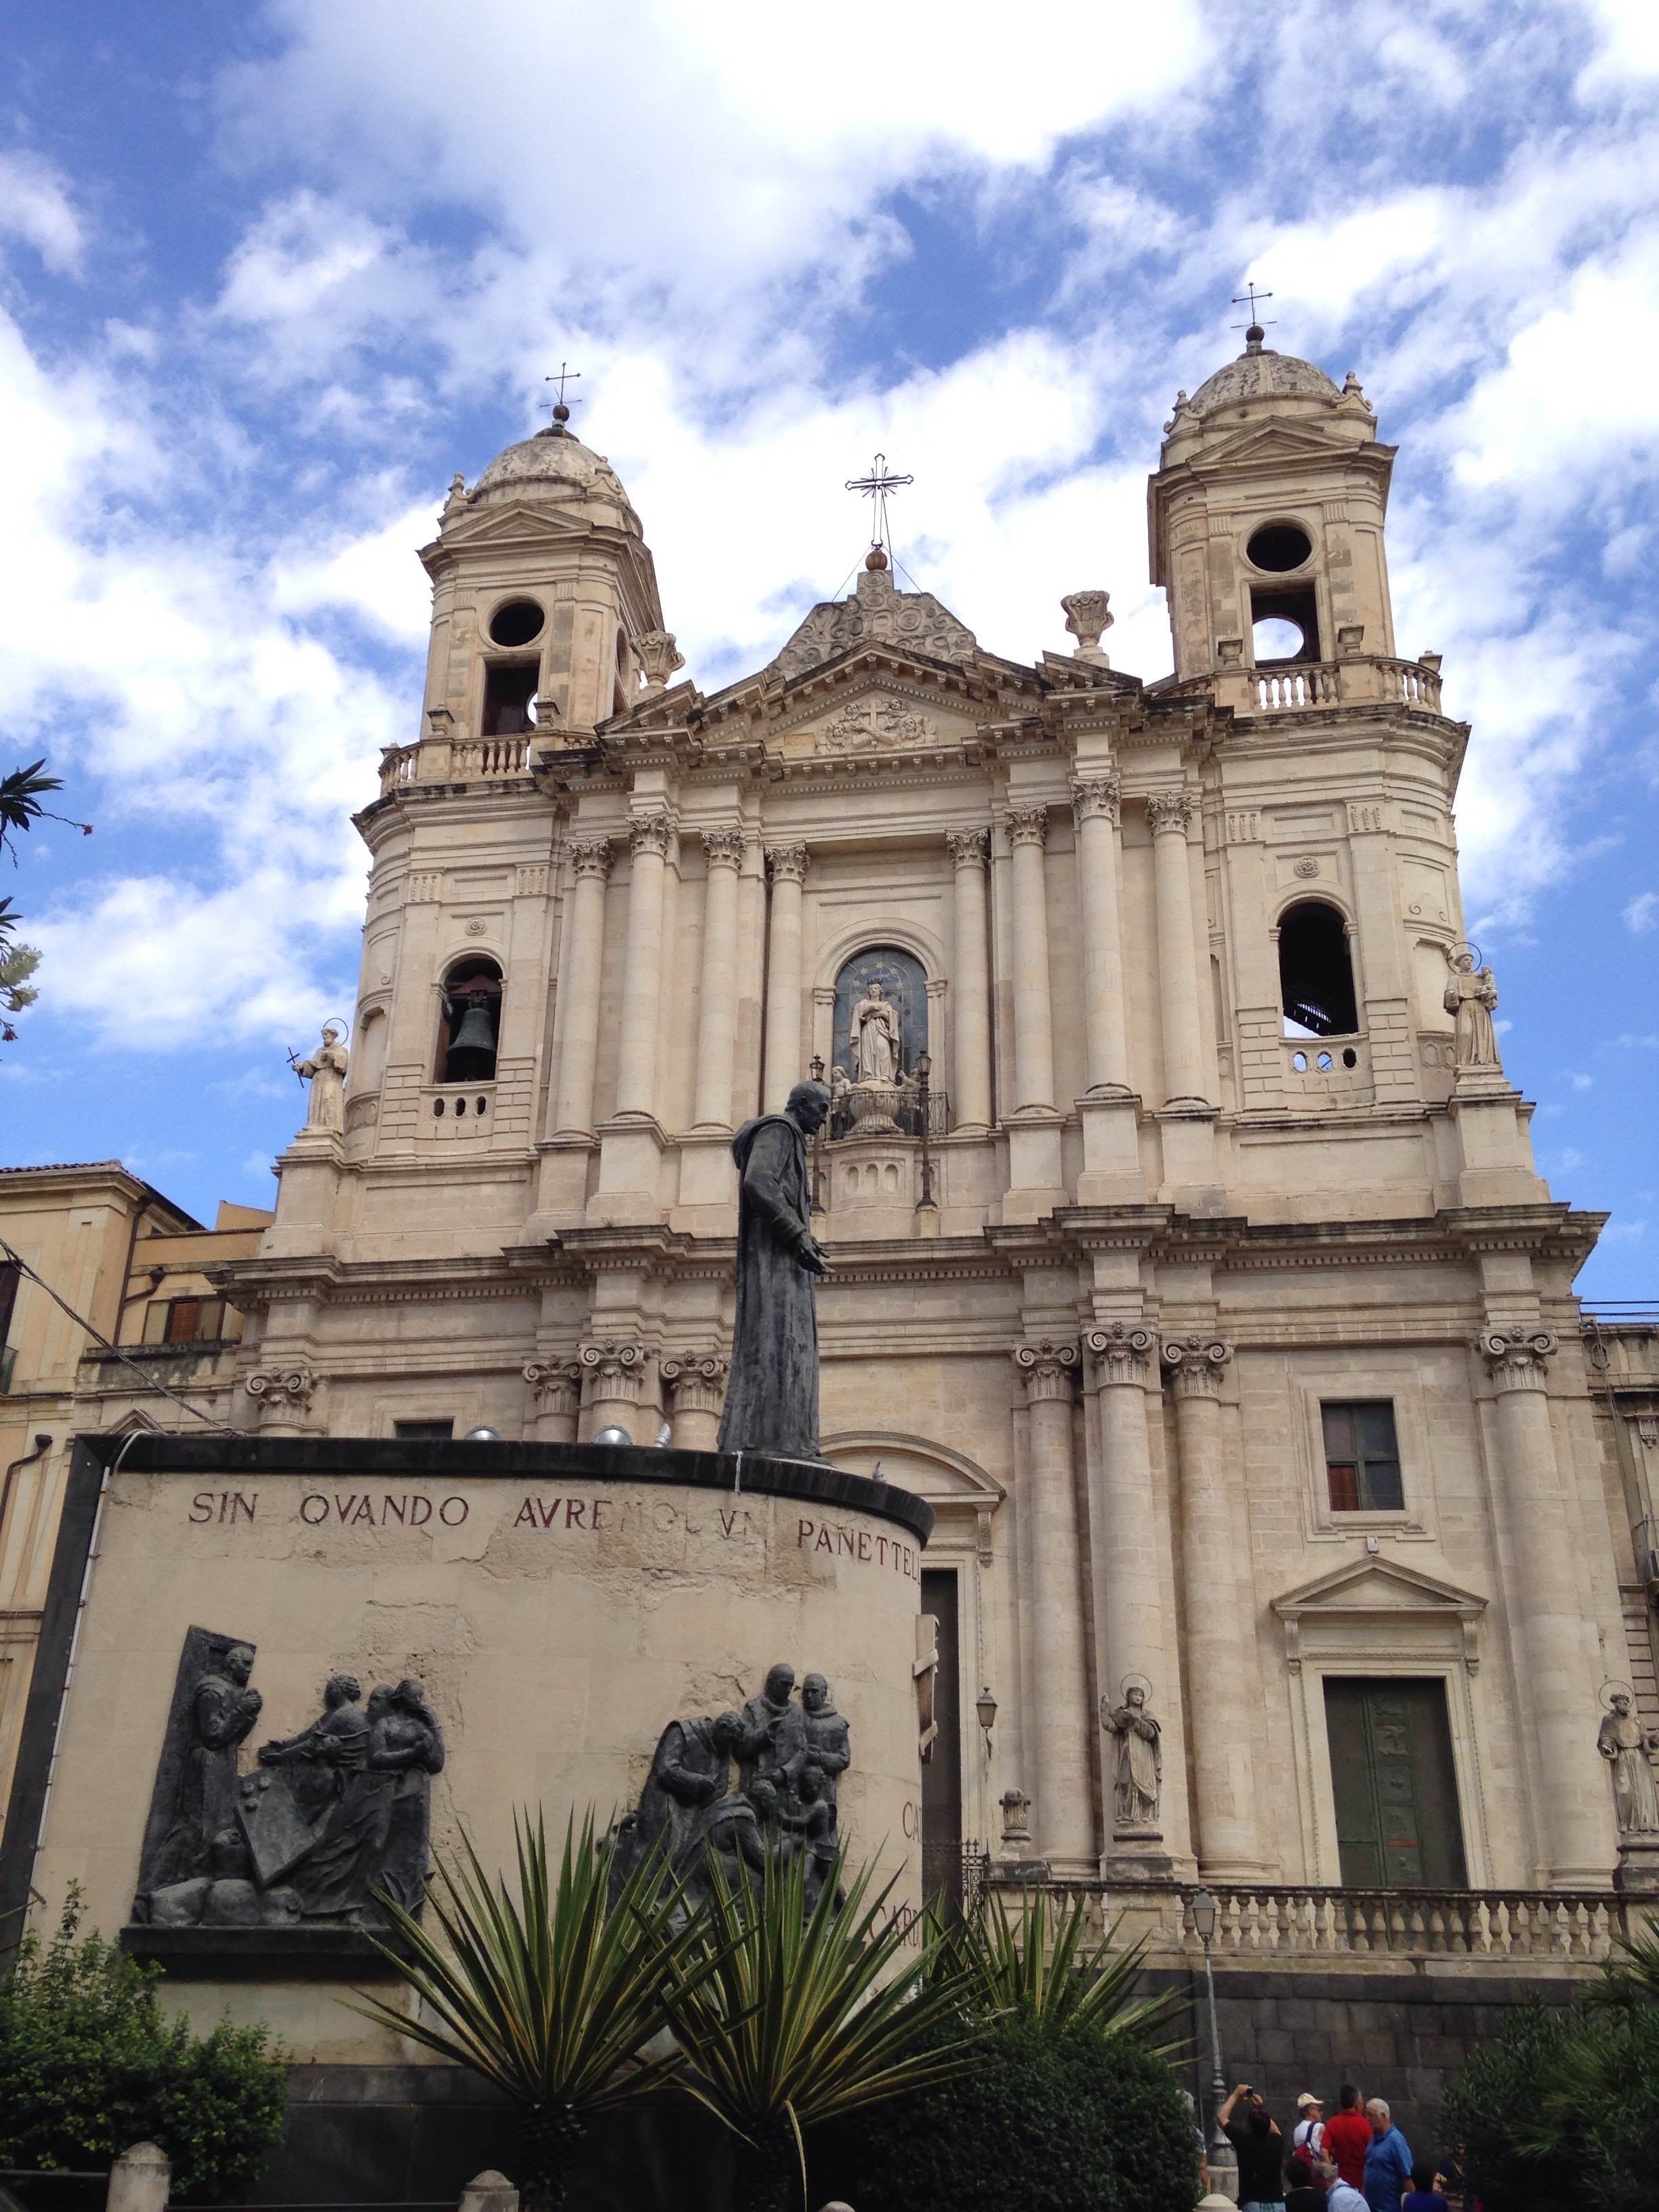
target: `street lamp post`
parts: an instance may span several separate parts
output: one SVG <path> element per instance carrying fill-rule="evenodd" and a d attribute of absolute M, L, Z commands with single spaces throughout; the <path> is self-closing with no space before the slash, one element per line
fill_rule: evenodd
<path fill-rule="evenodd" d="M 1218 1904 L 1207 1889 L 1200 1887 L 1190 1900 L 1189 1908 L 1194 1928 L 1202 1943 L 1212 2059 L 1212 2114 L 1207 2157 L 1212 2189 L 1220 2189 L 1237 2201 L 1237 2169 L 1236 2154 L 1221 2127 L 1218 2116 L 1228 2094 L 1224 2068 L 1210 1951 L 1218 1918 Z"/>
<path fill-rule="evenodd" d="M 918 1100 L 921 1124 L 921 1194 L 917 1202 L 918 1210 L 934 1207 L 930 1141 L 931 1109 L 930 1105 L 931 1057 L 925 1050 L 917 1056 L 914 1066 L 918 1083 Z"/>
<path fill-rule="evenodd" d="M 811 1165 L 809 1209 L 811 1215 L 822 1214 L 825 1210 L 823 1203 L 821 1167 L 823 1146 L 828 1127 L 828 1115 L 811 1143 Z M 824 1063 L 821 1055 L 814 1054 L 808 1065 L 812 1082 L 822 1085 L 824 1078 Z"/>

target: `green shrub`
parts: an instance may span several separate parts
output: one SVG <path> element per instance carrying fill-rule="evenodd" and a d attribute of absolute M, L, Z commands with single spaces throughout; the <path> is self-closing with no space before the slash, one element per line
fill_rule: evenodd
<path fill-rule="evenodd" d="M 204 2038 L 161 2010 L 155 1986 L 161 1970 L 139 1965 L 96 1934 L 78 1935 L 83 1901 L 72 1887 L 55 1936 L 45 1947 L 33 1932 L 21 1944 L 15 1972 L 0 1987 L 0 2166 L 84 2167 L 112 2160 L 137 2141 L 154 2141 L 169 2155 L 177 2196 L 218 2190 L 254 2175 L 282 2134 L 287 2079 L 264 2025 L 235 2028 L 226 2020 Z"/>
<path fill-rule="evenodd" d="M 884 2104 L 820 2135 L 815 2182 L 834 2181 L 834 2195 L 884 2212 L 1190 2212 L 1199 2193 L 1196 2148 L 1190 2115 L 1169 2065 L 1128 2039 L 1081 2024 L 1057 2033 L 1015 2020 L 1000 2026 L 981 2048 L 974 2072 L 941 2087 Z"/>

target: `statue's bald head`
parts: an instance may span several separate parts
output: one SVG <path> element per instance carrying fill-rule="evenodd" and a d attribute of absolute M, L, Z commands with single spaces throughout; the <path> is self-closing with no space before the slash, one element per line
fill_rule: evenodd
<path fill-rule="evenodd" d="M 821 1083 L 808 1081 L 795 1085 L 789 1093 L 785 1109 L 787 1115 L 809 1135 L 816 1132 L 827 1117 L 831 1102 L 830 1090 Z"/>

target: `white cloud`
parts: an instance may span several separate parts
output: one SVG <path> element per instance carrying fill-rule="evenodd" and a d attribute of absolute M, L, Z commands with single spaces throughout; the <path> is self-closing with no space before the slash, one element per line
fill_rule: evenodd
<path fill-rule="evenodd" d="M 0 236 L 14 237 L 33 248 L 47 269 L 57 274 L 74 276 L 80 273 L 86 240 L 84 228 L 63 180 L 51 167 L 24 152 L 0 153 Z"/>
<path fill-rule="evenodd" d="M 1580 1092 L 1586 1091 L 1594 1087 L 1595 1079 L 1587 1073 L 1577 1071 L 1569 1071 L 1566 1079 L 1573 1091 Z"/>
<path fill-rule="evenodd" d="M 1659 927 L 1659 893 L 1650 891 L 1634 896 L 1623 908 L 1623 919 L 1627 928 L 1634 934 L 1646 934 Z"/>

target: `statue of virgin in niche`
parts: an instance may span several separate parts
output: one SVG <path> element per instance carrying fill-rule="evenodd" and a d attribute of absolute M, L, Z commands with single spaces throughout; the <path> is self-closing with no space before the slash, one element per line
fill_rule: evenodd
<path fill-rule="evenodd" d="M 897 1009 L 887 997 L 883 984 L 872 981 L 867 993 L 854 1010 L 851 1033 L 852 1052 L 857 1082 L 891 1087 L 897 1082 L 901 1048 L 901 1035 Z"/>

